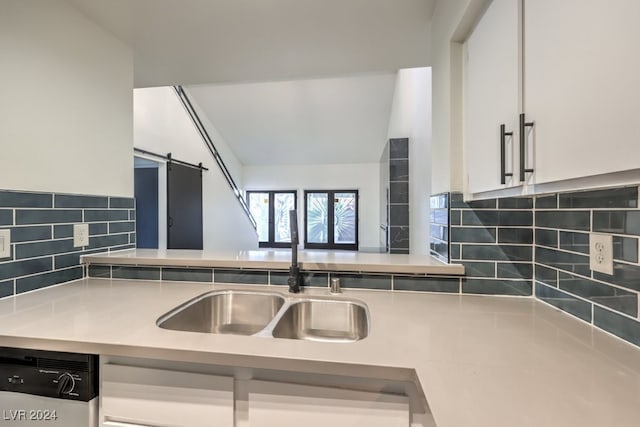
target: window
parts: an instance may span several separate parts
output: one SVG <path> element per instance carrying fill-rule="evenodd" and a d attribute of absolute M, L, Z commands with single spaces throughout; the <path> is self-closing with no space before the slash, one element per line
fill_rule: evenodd
<path fill-rule="evenodd" d="M 289 211 L 296 208 L 297 203 L 296 196 L 296 191 L 247 191 L 247 203 L 250 211 L 256 222 L 258 235 L 259 247 L 290 247 Z"/>
<path fill-rule="evenodd" d="M 358 250 L 358 190 L 335 190 L 333 191 L 305 191 L 305 248 L 314 249 L 335 249 Z"/>

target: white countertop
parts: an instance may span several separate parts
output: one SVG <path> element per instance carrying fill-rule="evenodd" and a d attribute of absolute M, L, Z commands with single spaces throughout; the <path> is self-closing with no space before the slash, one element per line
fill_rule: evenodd
<path fill-rule="evenodd" d="M 159 328 L 154 324 L 157 318 L 179 304 L 206 291 L 224 289 L 268 289 L 286 294 L 286 287 L 136 281 L 99 279 L 85 279 L 0 300 L 0 345 L 232 365 L 350 374 L 373 373 L 379 378 L 416 381 L 423 390 L 439 427 L 485 426 L 489 427 L 592 426 L 637 426 L 640 421 L 640 351 L 630 345 L 591 327 L 531 298 L 472 296 L 345 289 L 343 296 L 360 299 L 369 306 L 371 321 L 370 336 L 358 342 L 343 344 L 171 331 Z M 327 295 L 327 289 L 313 289 L 306 292 Z"/>
<path fill-rule="evenodd" d="M 192 267 L 228 267 L 239 268 L 288 269 L 291 263 L 291 251 L 287 249 L 266 249 L 241 251 L 171 250 L 143 249 L 132 249 L 107 253 L 82 256 L 83 262 L 94 264 L 118 264 L 122 265 L 133 264 L 162 266 L 166 265 Z M 338 271 L 384 273 L 428 274 L 441 275 L 464 275 L 464 266 L 460 264 L 446 264 L 428 255 L 413 255 L 369 253 L 346 251 L 301 250 L 298 257 L 300 269 L 312 271 Z"/>

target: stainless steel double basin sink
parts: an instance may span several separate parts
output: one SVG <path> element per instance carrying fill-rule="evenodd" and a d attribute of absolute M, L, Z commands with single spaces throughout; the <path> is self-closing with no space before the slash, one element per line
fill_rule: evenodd
<path fill-rule="evenodd" d="M 249 335 L 266 337 L 328 342 L 338 342 L 345 343 L 358 341 L 366 337 L 369 331 L 369 310 L 364 303 L 350 299 L 309 296 L 286 297 L 280 293 L 263 291 L 222 290 L 208 292 L 182 304 L 160 317 L 156 323 L 161 328 L 182 331 L 221 334 Z"/>

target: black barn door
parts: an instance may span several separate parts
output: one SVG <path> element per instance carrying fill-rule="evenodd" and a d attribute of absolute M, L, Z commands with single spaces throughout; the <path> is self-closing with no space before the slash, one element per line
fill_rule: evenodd
<path fill-rule="evenodd" d="M 167 162 L 167 249 L 203 249 L 203 214 L 202 191 L 202 170 L 175 163 Z"/>

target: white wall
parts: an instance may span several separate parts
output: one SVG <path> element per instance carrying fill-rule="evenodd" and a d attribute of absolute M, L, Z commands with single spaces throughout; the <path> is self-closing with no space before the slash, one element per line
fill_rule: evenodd
<path fill-rule="evenodd" d="M 0 97 L 0 188 L 39 191 L 127 196 L 133 196 L 132 116 L 133 62 L 131 50 L 110 34 L 94 24 L 62 0 L 1 0 L 0 5 L 0 50 L 1 54 L 0 79 L 3 85 Z"/>
<path fill-rule="evenodd" d="M 431 147 L 432 143 L 431 102 L 432 98 L 431 89 L 431 69 L 425 67 L 399 70 L 397 77 L 391 116 L 389 121 L 388 138 L 409 138 L 409 202 L 410 216 L 409 220 L 410 236 L 410 254 L 429 254 L 429 197 L 431 193 Z"/>
<path fill-rule="evenodd" d="M 134 93 L 134 147 L 165 155 L 170 152 L 175 159 L 197 164 L 201 162 L 210 170 L 203 173 L 203 242 L 205 250 L 222 249 L 237 250 L 257 248 L 257 236 L 231 189 L 226 181 L 172 88 L 154 88 L 136 89 Z M 207 130 L 233 174 L 237 184 L 241 186 L 241 166 L 215 128 L 209 124 Z M 159 244 L 161 248 L 166 247 L 166 210 L 161 208 Z"/>
<path fill-rule="evenodd" d="M 304 190 L 355 189 L 359 191 L 359 244 L 360 250 L 367 251 L 379 250 L 380 246 L 379 238 L 380 214 L 379 163 L 365 163 L 361 164 L 305 165 L 261 166 L 244 166 L 244 190 L 298 190 L 298 220 L 302 243 L 304 232 Z"/>

